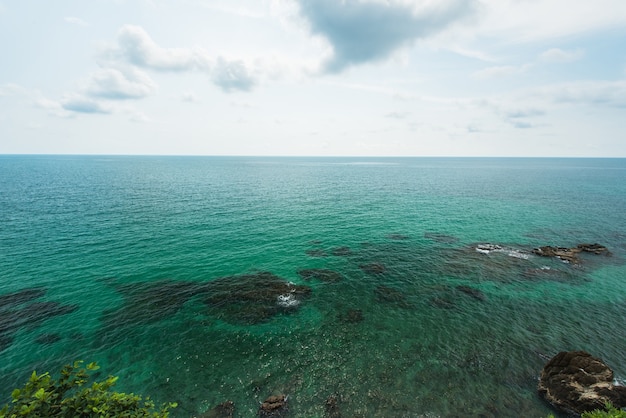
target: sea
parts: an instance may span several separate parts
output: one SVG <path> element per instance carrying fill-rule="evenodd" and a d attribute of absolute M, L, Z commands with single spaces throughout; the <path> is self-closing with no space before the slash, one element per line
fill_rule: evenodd
<path fill-rule="evenodd" d="M 80 360 L 100 364 L 92 379 L 119 376 L 115 390 L 148 396 L 158 403 L 177 402 L 171 417 L 213 417 L 212 407 L 232 400 L 235 417 L 258 417 L 259 405 L 270 395 L 287 394 L 288 417 L 544 417 L 553 411 L 537 394 L 538 377 L 545 362 L 560 351 L 584 350 L 603 360 L 614 370 L 617 383 L 626 381 L 626 159 L 550 158 L 373 158 L 0 155 L 0 405 L 10 402 L 11 390 L 24 385 L 33 370 L 57 376 L 61 366 Z M 543 256 L 532 250 L 546 246 L 576 249 L 582 244 L 599 244 L 597 253 L 574 250 L 572 259 Z"/>

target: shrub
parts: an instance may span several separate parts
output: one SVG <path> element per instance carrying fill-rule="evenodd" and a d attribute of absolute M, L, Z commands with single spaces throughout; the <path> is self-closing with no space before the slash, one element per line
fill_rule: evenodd
<path fill-rule="evenodd" d="M 118 378 L 111 375 L 102 381 L 96 381 L 87 386 L 90 373 L 100 368 L 96 363 L 90 363 L 82 368 L 82 360 L 70 365 L 66 365 L 62 369 L 58 380 L 53 379 L 48 372 L 38 375 L 34 370 L 24 388 L 13 390 L 11 403 L 4 406 L 0 411 L 0 418 L 37 417 L 140 417 L 167 418 L 169 415 L 169 409 L 177 407 L 175 403 L 165 404 L 155 410 L 155 404 L 148 397 L 144 399 L 139 395 L 116 392 L 111 390 Z"/>

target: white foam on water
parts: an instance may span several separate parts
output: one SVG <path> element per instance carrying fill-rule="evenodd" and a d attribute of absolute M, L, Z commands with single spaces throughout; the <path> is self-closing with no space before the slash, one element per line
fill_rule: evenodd
<path fill-rule="evenodd" d="M 284 295 L 279 295 L 277 298 L 277 303 L 279 306 L 287 308 L 292 307 L 298 306 L 300 303 L 300 301 L 296 299 L 294 295 L 292 294 L 282 294 Z"/>

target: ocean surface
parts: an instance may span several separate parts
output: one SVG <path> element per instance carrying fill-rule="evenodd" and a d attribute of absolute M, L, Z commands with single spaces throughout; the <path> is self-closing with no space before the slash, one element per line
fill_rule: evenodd
<path fill-rule="evenodd" d="M 78 359 L 101 364 L 99 379 L 109 374 L 120 376 L 116 389 L 150 396 L 158 402 L 177 401 L 174 417 L 196 417 L 228 399 L 235 402 L 235 417 L 255 417 L 261 401 L 273 394 L 286 393 L 291 417 L 323 417 L 339 411 L 343 417 L 545 417 L 551 410 L 535 393 L 539 373 L 548 358 L 563 350 L 586 350 L 610 364 L 619 379 L 626 380 L 626 159 L 126 157 L 80 156 L 0 156 L 0 405 L 9 401 L 11 389 L 23 385 L 32 370 L 57 372 L 62 365 Z M 600 243 L 612 254 L 580 253 L 575 263 L 532 253 L 539 246 L 575 247 L 582 243 Z"/>

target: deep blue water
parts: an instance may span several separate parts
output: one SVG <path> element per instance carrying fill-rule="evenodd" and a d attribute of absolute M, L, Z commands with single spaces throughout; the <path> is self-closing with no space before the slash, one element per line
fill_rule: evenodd
<path fill-rule="evenodd" d="M 626 379 L 626 159 L 137 157 L 79 156 L 0 156 L 0 401 L 7 402 L 12 388 L 22 385 L 32 370 L 53 372 L 72 360 L 98 361 L 104 373 L 121 376 L 117 388 L 180 403 L 173 416 L 192 417 L 228 399 L 235 401 L 236 417 L 254 416 L 259 402 L 272 393 L 287 393 L 293 417 L 323 417 L 326 399 L 334 395 L 345 417 L 542 417 L 551 411 L 535 394 L 537 378 L 545 359 L 563 350 L 584 349 L 605 360 L 621 379 Z M 532 249 L 544 245 L 575 247 L 581 243 L 601 243 L 612 255 L 581 254 L 579 264 L 533 255 Z M 480 251 L 484 244 L 498 245 L 494 251 Z"/>

